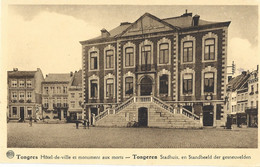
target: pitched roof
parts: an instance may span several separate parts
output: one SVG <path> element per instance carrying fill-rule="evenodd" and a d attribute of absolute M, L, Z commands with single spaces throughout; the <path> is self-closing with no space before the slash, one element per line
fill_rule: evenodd
<path fill-rule="evenodd" d="M 185 15 L 185 14 L 181 16 L 168 18 L 160 19 L 157 17 L 149 13 L 146 13 L 143 15 L 134 22 L 132 23 L 126 24 L 122 24 L 115 28 L 109 31 L 110 36 L 108 37 L 102 37 L 101 35 L 97 37 L 88 40 L 82 41 L 79 42 L 83 44 L 85 42 L 89 41 L 93 41 L 101 39 L 112 39 L 117 37 L 123 34 L 139 20 L 145 17 L 146 16 L 151 17 L 151 18 L 156 20 L 167 26 L 172 28 L 173 30 L 176 29 L 183 29 L 191 27 L 193 27 L 192 24 L 193 19 L 192 14 L 193 13 L 188 13 L 191 15 Z M 222 22 L 212 22 L 199 19 L 199 22 L 197 27 L 208 25 L 216 24 Z M 229 23 L 231 22 L 226 22 Z"/>
<path fill-rule="evenodd" d="M 37 71 L 8 71 L 8 77 L 34 77 L 34 76 Z"/>
<path fill-rule="evenodd" d="M 192 25 L 192 16 L 178 16 L 180 17 L 175 17 L 163 19 L 161 19 L 168 23 L 172 25 L 180 28 L 184 28 L 191 27 Z M 198 26 L 207 25 L 216 23 L 218 22 L 213 22 L 207 21 L 200 19 L 199 20 Z"/>
<path fill-rule="evenodd" d="M 82 70 L 77 71 L 79 72 L 75 72 L 74 77 L 72 81 L 71 87 L 72 86 L 82 86 Z"/>
<path fill-rule="evenodd" d="M 69 82 L 71 79 L 71 75 L 68 73 L 64 73 L 66 74 L 48 74 L 47 77 L 46 77 L 44 82 Z"/>
<path fill-rule="evenodd" d="M 228 82 L 227 87 L 229 89 L 236 90 L 242 87 L 247 81 L 250 76 L 250 74 L 246 74 L 248 73 L 244 74 L 241 74 L 233 78 Z"/>

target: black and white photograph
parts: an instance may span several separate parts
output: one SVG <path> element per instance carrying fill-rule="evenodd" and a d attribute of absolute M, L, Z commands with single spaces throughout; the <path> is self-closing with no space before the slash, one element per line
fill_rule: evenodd
<path fill-rule="evenodd" d="M 7 5 L 4 15 L 3 40 L 1 61 L 2 85 L 5 94 L 1 94 L 1 103 L 4 109 L 1 113 L 1 121 L 6 129 L 5 133 L 4 153 L 8 159 L 28 159 L 28 156 L 19 155 L 16 150 L 30 149 L 35 150 L 47 149 L 84 150 L 86 154 L 78 155 L 77 159 L 106 159 L 88 151 L 102 149 L 105 153 L 108 149 L 132 150 L 127 156 L 115 156 L 114 159 L 129 160 L 169 159 L 181 161 L 182 157 L 174 149 L 190 149 L 193 153 L 183 159 L 218 159 L 213 155 L 196 153 L 196 150 L 206 149 L 217 150 L 234 149 L 233 154 L 219 158 L 228 161 L 245 161 L 253 158 L 243 150 L 258 151 L 258 79 L 259 63 L 258 40 L 259 8 L 258 4 L 210 5 L 136 4 L 25 4 L 14 4 Z M 161 152 L 150 156 L 140 155 L 133 150 L 153 149 Z M 46 160 L 55 158 L 54 154 L 41 154 L 32 159 Z M 62 159 L 71 159 L 68 152 Z M 169 152 L 164 155 L 162 150 Z"/>

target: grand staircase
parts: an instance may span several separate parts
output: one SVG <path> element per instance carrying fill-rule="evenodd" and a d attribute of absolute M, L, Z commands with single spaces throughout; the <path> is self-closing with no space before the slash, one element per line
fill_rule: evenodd
<path fill-rule="evenodd" d="M 132 97 L 115 108 L 110 108 L 101 113 L 95 117 L 95 126 L 107 126 L 112 127 L 110 126 L 125 127 L 138 126 L 138 109 L 142 107 L 148 108 L 148 122 L 147 126 L 150 127 L 174 128 L 198 128 L 202 127 L 200 121 L 200 117 L 195 114 L 184 108 L 176 107 L 175 108 L 169 105 L 158 98 L 151 96 L 134 96 Z"/>

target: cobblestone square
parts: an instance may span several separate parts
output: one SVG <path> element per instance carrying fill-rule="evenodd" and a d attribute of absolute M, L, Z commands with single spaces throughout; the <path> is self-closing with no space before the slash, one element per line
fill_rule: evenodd
<path fill-rule="evenodd" d="M 85 129 L 81 126 L 77 130 L 75 124 L 40 124 L 34 123 L 31 128 L 28 123 L 7 123 L 8 137 L 7 147 L 28 148 L 257 148 L 258 138 L 258 128 L 240 128 L 232 130 L 224 129 L 204 128 L 206 129 L 172 129 L 150 128 L 118 128 L 96 127 L 90 127 L 89 129 Z"/>

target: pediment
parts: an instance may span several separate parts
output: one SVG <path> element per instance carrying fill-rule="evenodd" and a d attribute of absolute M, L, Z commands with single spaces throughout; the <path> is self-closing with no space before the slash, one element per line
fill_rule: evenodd
<path fill-rule="evenodd" d="M 158 32 L 174 30 L 174 27 L 173 27 L 165 22 L 150 14 L 145 14 L 136 21 L 137 22 L 131 23 L 133 24 L 121 34 L 122 38 L 124 36 L 138 35 L 150 33 L 154 33 Z"/>

